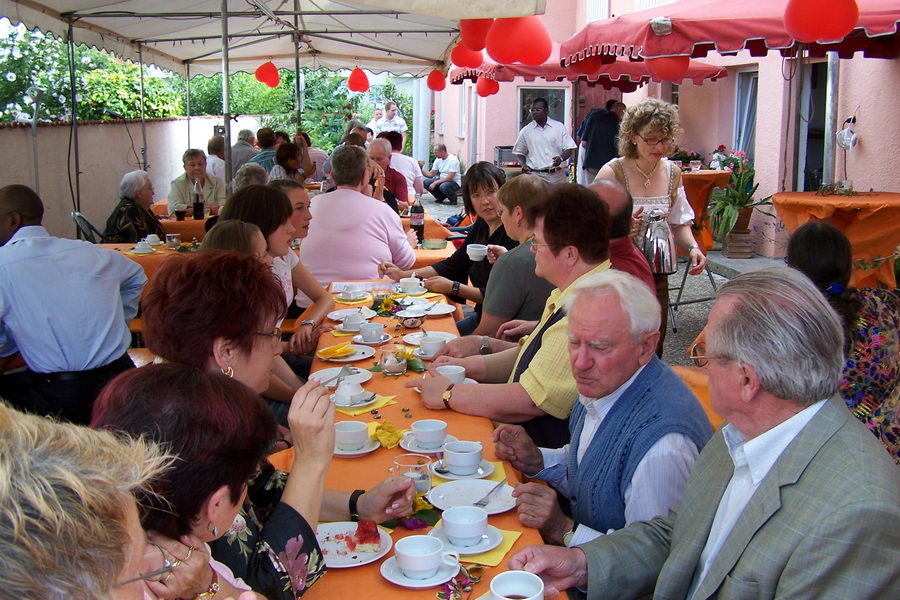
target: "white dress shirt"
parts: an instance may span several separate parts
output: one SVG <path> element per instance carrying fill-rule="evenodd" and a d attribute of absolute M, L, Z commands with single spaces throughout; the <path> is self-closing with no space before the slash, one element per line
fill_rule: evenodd
<path fill-rule="evenodd" d="M 626 525 L 638 521 L 645 521 L 664 514 L 680 500 L 685 483 L 699 452 L 695 444 L 682 433 L 670 433 L 661 437 L 647 452 L 640 461 L 624 491 L 625 510 L 624 514 Z M 607 396 L 596 399 L 587 398 L 579 394 L 578 400 L 585 408 L 586 412 L 576 458 L 579 465 L 594 436 L 608 413 L 645 367 L 641 367 L 622 385 Z M 539 448 L 543 457 L 545 468 L 533 477 L 546 481 L 568 497 L 569 493 L 566 467 L 570 448 L 568 444 L 558 449 Z M 613 531 L 600 532 L 582 524 L 577 525 L 569 545 L 576 546 Z"/>
<path fill-rule="evenodd" d="M 224 160 L 213 154 L 207 155 L 207 163 L 206 172 L 218 177 L 224 181 L 225 177 L 225 164 Z"/>
<path fill-rule="evenodd" d="M 520 130 L 512 152 L 517 155 L 522 155 L 526 157 L 526 167 L 533 169 L 548 169 L 553 167 L 554 158 L 561 156 L 565 150 L 576 148 L 576 144 L 563 123 L 548 118 L 543 127 L 538 126 L 535 121 L 531 121 Z"/>
<path fill-rule="evenodd" d="M 825 399 L 808 407 L 775 427 L 748 441 L 734 425 L 728 423 L 723 429 L 724 439 L 735 467 L 733 475 L 719 503 L 706 544 L 701 554 L 687 598 L 692 598 L 741 515 L 762 481 L 787 447 L 825 404 Z"/>
<path fill-rule="evenodd" d="M 109 364 L 123 355 L 131 342 L 128 323 L 137 313 L 140 296 L 147 279 L 140 265 L 116 252 L 83 241 L 51 237 L 43 226 L 27 226 L 19 229 L 0 250 L 0 356 L 9 356 L 19 351 L 30 370 L 42 373 L 89 370 Z"/>

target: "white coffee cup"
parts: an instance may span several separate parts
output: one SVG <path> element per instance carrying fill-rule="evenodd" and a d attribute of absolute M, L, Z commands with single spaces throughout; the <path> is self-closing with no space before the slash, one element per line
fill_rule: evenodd
<path fill-rule="evenodd" d="M 466 248 L 467 254 L 471 261 L 480 261 L 484 259 L 487 255 L 487 246 L 482 244 L 469 244 Z"/>
<path fill-rule="evenodd" d="M 511 570 L 498 574 L 490 582 L 491 600 L 508 600 L 513 597 L 525 600 L 542 600 L 544 596 L 544 585 L 542 580 L 535 574 L 525 571 Z"/>
<path fill-rule="evenodd" d="M 146 240 L 143 240 L 138 242 L 137 241 L 135 249 L 141 251 L 147 251 L 152 249 L 150 245 Z"/>
<path fill-rule="evenodd" d="M 413 535 L 399 540 L 394 545 L 396 562 L 405 577 L 416 580 L 423 580 L 434 576 L 442 565 L 456 566 L 460 563 L 458 553 L 450 551 L 445 551 L 443 542 L 435 537 L 423 535 Z"/>
<path fill-rule="evenodd" d="M 426 335 L 420 338 L 419 344 L 421 352 L 424 356 L 432 356 L 441 350 L 446 343 L 446 339 L 442 337 Z"/>
<path fill-rule="evenodd" d="M 483 447 L 480 442 L 468 441 L 454 441 L 443 444 L 443 463 L 450 472 L 456 475 L 471 475 L 477 472 L 482 460 Z"/>
<path fill-rule="evenodd" d="M 424 281 L 415 277 L 411 277 L 407 278 L 401 278 L 399 282 L 401 292 L 405 294 L 414 294 L 424 292 L 425 288 Z"/>
<path fill-rule="evenodd" d="M 146 240 L 149 244 L 153 245 L 157 245 L 161 243 L 161 240 L 157 234 L 150 234 L 146 236 Z"/>
<path fill-rule="evenodd" d="M 347 284 L 344 288 L 338 295 L 341 299 L 355 299 L 360 297 L 365 294 L 360 284 Z"/>
<path fill-rule="evenodd" d="M 368 429 L 366 423 L 358 421 L 342 421 L 334 424 L 337 450 L 350 451 L 360 450 L 368 437 Z"/>
<path fill-rule="evenodd" d="M 488 521 L 488 514 L 484 509 L 473 506 L 456 506 L 444 511 L 442 515 L 442 528 L 449 541 L 455 546 L 466 547 L 473 546 L 479 543 L 487 529 Z"/>
<path fill-rule="evenodd" d="M 345 317 L 342 322 L 342 329 L 349 331 L 359 331 L 361 326 L 366 320 L 361 314 L 357 313 L 353 313 Z"/>
<path fill-rule="evenodd" d="M 436 369 L 439 374 L 445 377 L 453 383 L 456 384 L 460 384 L 464 382 L 465 378 L 465 367 L 458 365 L 443 365 Z"/>
<path fill-rule="evenodd" d="M 360 325 L 359 330 L 363 341 L 371 343 L 376 343 L 381 341 L 384 333 L 384 325 L 381 323 L 372 323 L 368 322 Z"/>
<path fill-rule="evenodd" d="M 363 396 L 367 394 L 366 390 L 357 382 L 349 381 L 342 381 L 335 391 L 334 396 L 335 404 L 344 406 L 348 406 L 352 404 Z"/>
<path fill-rule="evenodd" d="M 438 449 L 444 442 L 447 435 L 447 423 L 441 420 L 433 419 L 425 419 L 412 423 L 410 435 L 414 436 L 417 446 L 421 449 Z"/>

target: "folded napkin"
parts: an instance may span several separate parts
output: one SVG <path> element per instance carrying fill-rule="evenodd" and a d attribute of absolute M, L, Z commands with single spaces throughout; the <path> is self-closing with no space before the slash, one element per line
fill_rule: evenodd
<path fill-rule="evenodd" d="M 361 408 L 336 408 L 337 411 L 345 415 L 353 417 L 367 413 L 373 410 L 396 404 L 396 402 L 392 399 L 396 396 L 383 396 L 379 395 L 374 403 Z"/>
<path fill-rule="evenodd" d="M 359 334 L 359 332 L 345 332 L 337 328 L 334 328 L 329 332 L 333 335 L 338 337 L 349 336 L 353 336 Z"/>
<path fill-rule="evenodd" d="M 348 341 L 324 348 L 316 352 L 316 355 L 320 358 L 325 359 L 329 359 L 343 357 L 351 355 L 355 352 L 355 349 L 350 348 L 350 342 Z"/>
<path fill-rule="evenodd" d="M 349 305 L 353 305 L 365 303 L 371 303 L 373 300 L 371 294 L 366 294 L 364 297 L 354 300 L 343 299 L 336 295 L 334 297 L 334 301 L 337 303 Z"/>
<path fill-rule="evenodd" d="M 414 297 L 429 298 L 433 298 L 442 296 L 442 294 L 431 292 L 427 292 L 420 295 L 412 296 Z M 396 299 L 405 297 L 407 294 L 400 293 L 396 293 L 392 296 Z"/>
<path fill-rule="evenodd" d="M 374 421 L 368 423 L 368 434 L 371 439 L 379 441 L 382 446 L 387 449 L 392 449 L 398 446 L 403 437 L 405 430 L 397 430 L 395 425 L 390 421 L 378 422 Z"/>
<path fill-rule="evenodd" d="M 491 461 L 491 464 L 495 467 L 493 472 L 489 477 L 481 478 L 489 481 L 493 481 L 498 483 L 506 477 L 505 470 L 502 461 Z M 434 487 L 450 481 L 450 480 L 443 478 L 436 474 L 432 473 L 432 486 Z"/>
<path fill-rule="evenodd" d="M 503 536 L 503 540 L 497 548 L 480 554 L 461 556 L 460 561 L 473 564 L 479 564 L 492 567 L 499 565 L 517 540 L 521 536 L 521 532 L 504 530 L 500 529 L 500 531 Z M 438 521 L 435 526 L 436 528 L 442 521 Z"/>

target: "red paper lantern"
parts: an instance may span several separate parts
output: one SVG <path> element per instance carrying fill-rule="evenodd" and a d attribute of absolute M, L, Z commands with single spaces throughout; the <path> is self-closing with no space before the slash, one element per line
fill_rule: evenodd
<path fill-rule="evenodd" d="M 646 65 L 651 74 L 657 79 L 664 81 L 679 82 L 684 78 L 690 65 L 690 56 L 673 56 L 671 57 L 649 58 L 645 60 Z"/>
<path fill-rule="evenodd" d="M 349 90 L 356 92 L 366 92 L 369 88 L 369 82 L 365 73 L 361 69 L 357 67 L 351 73 L 347 81 L 347 86 Z"/>
<path fill-rule="evenodd" d="M 552 40 L 548 31 L 540 17 L 534 16 L 496 19 L 488 34 L 486 41 L 486 47 L 489 55 L 498 63 L 507 64 L 518 62 L 529 65 L 540 65 L 549 59 L 552 51 Z"/>
<path fill-rule="evenodd" d="M 459 22 L 461 38 L 461 43 L 468 49 L 472 51 L 481 51 L 486 46 L 486 38 L 489 31 L 494 22 L 494 19 L 461 19 Z"/>
<path fill-rule="evenodd" d="M 784 26 L 788 33 L 799 42 L 810 43 L 820 40 L 827 41 L 841 40 L 852 31 L 857 24 L 859 16 L 859 10 L 855 0 L 830 0 L 826 2 L 819 0 L 789 0 L 786 6 L 784 14 Z"/>
<path fill-rule="evenodd" d="M 255 76 L 257 80 L 271 87 L 277 87 L 280 81 L 280 76 L 277 67 L 270 60 L 256 69 Z"/>
<path fill-rule="evenodd" d="M 459 43 L 453 49 L 450 56 L 453 64 L 459 67 L 466 67 L 475 68 L 480 67 L 484 60 L 483 55 L 481 51 L 473 51 L 466 48 L 463 44 Z"/>
<path fill-rule="evenodd" d="M 444 74 L 440 70 L 434 69 L 429 74 L 426 82 L 428 88 L 434 91 L 442 91 L 446 86 L 446 80 Z"/>
<path fill-rule="evenodd" d="M 481 76 L 477 78 L 476 87 L 476 91 L 479 96 L 486 97 L 495 94 L 499 91 L 499 84 L 497 81 Z"/>

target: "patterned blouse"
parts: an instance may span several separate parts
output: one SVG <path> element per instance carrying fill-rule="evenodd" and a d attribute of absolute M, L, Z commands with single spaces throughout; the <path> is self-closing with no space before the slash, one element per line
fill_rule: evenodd
<path fill-rule="evenodd" d="M 150 234 L 157 234 L 163 241 L 165 238 L 165 232 L 158 220 L 151 211 L 143 208 L 133 200 L 128 198 L 122 198 L 106 222 L 106 228 L 103 234 L 104 241 L 108 243 L 136 243 Z"/>
<path fill-rule="evenodd" d="M 884 445 L 896 462 L 900 465 L 900 415 L 897 410 L 900 405 L 900 296 L 894 291 L 864 287 L 857 292 L 864 305 L 857 318 L 847 360 L 844 369 L 839 391 L 850 410 Z"/>
<path fill-rule="evenodd" d="M 242 578 L 252 589 L 270 600 L 296 600 L 325 573 L 325 564 L 316 540 L 315 532 L 299 513 L 288 505 L 280 501 L 288 474 L 268 465 L 250 482 L 247 499 L 232 526 L 223 536 L 211 544 L 213 557 L 231 568 L 235 576 Z"/>

